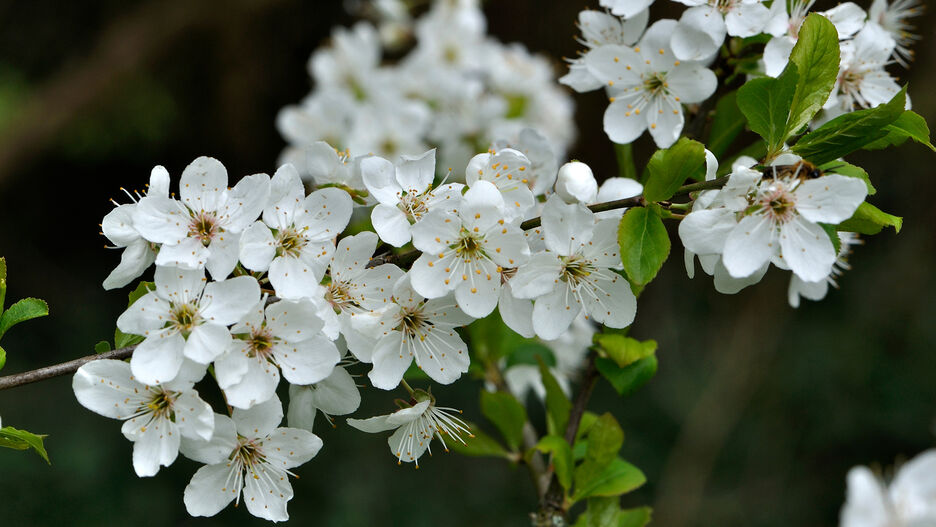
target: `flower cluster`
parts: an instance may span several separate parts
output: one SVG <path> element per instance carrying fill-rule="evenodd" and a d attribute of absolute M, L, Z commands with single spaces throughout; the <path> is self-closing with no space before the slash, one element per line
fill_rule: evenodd
<path fill-rule="evenodd" d="M 578 25 L 582 35 L 580 41 L 586 48 L 580 57 L 570 60 L 569 73 L 559 80 L 580 93 L 604 88 L 611 100 L 604 116 L 604 130 L 614 143 L 630 143 L 647 130 L 659 148 L 669 147 L 679 138 L 684 126 L 684 106 L 702 102 L 714 94 L 717 86 L 716 76 L 710 69 L 727 37 L 768 37 L 759 67 L 747 72 L 752 75 L 778 76 L 786 66 L 802 25 L 815 0 L 777 0 L 766 5 L 760 0 L 677 0 L 688 6 L 679 20 L 660 19 L 648 27 L 648 8 L 652 1 L 602 0 L 609 13 L 585 9 L 579 14 Z M 816 122 L 820 124 L 844 113 L 885 103 L 899 91 L 899 86 L 885 67 L 895 60 L 905 66 L 912 55 L 909 46 L 916 38 L 907 19 L 922 12 L 915 1 L 898 1 L 889 5 L 886 0 L 875 0 L 868 13 L 852 2 L 845 2 L 821 14 L 834 23 L 840 39 L 841 59 L 838 81 Z"/>
<path fill-rule="evenodd" d="M 276 126 L 290 144 L 281 157 L 281 162 L 294 164 L 303 176 L 313 178 L 318 185 L 330 182 L 320 169 L 325 152 L 309 146 L 323 140 L 343 151 L 356 155 L 372 153 L 395 160 L 400 154 L 411 155 L 436 146 L 443 167 L 462 167 L 473 154 L 501 137 L 516 140 L 522 128 L 535 128 L 548 140 L 548 147 L 562 155 L 575 137 L 571 99 L 555 83 L 555 75 L 549 60 L 532 54 L 520 44 L 504 44 L 486 34 L 486 20 L 477 0 L 432 2 L 428 11 L 414 21 L 400 2 L 377 2 L 381 30 L 366 22 L 334 30 L 331 45 L 316 50 L 309 61 L 309 70 L 314 82 L 314 89 L 300 104 L 282 109 Z M 385 38 L 411 32 L 414 42 L 404 57 L 391 63 L 382 63 Z"/>

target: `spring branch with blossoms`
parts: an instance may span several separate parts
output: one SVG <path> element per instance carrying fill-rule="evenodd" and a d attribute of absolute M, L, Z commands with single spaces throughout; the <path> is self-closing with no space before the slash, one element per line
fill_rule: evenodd
<path fill-rule="evenodd" d="M 649 507 L 622 508 L 622 497 L 647 482 L 641 469 L 619 456 L 625 436 L 615 416 L 588 411 L 596 385 L 606 382 L 622 398 L 639 389 L 657 373 L 657 342 L 630 334 L 641 294 L 673 252 L 665 220 L 674 221 L 690 278 L 699 263 L 718 291 L 730 295 L 759 282 L 770 268 L 789 275 L 789 303 L 822 299 L 843 273 L 858 237 L 901 228 L 902 220 L 868 203 L 876 191 L 870 174 L 842 159 L 858 150 L 875 150 L 914 141 L 931 149 L 929 130 L 887 68 L 911 57 L 907 4 L 875 1 L 869 12 L 850 2 L 823 13 L 808 13 L 811 2 L 682 0 L 688 7 L 679 19 L 650 20 L 651 0 L 600 0 L 601 10 L 584 9 L 577 18 L 583 50 L 558 82 L 578 92 L 603 90 L 609 100 L 602 129 L 616 148 L 620 174 L 596 178 L 588 164 L 565 157 L 574 135 L 571 97 L 557 85 L 549 61 L 486 36 L 478 3 L 435 1 L 418 19 L 400 2 L 373 3 L 378 23 L 335 29 L 331 44 L 316 51 L 309 64 L 316 88 L 302 103 L 282 109 L 276 125 L 289 144 L 274 175 L 252 174 L 233 182 L 221 160 L 199 156 L 175 179 L 164 166 L 153 167 L 147 188 L 105 214 L 101 230 L 122 257 L 103 283 L 106 290 L 134 286 L 113 338 L 95 347 L 96 355 L 0 378 L 0 390 L 72 373 L 75 397 L 88 410 L 123 422 L 121 431 L 133 444 L 132 468 L 140 477 L 154 476 L 181 455 L 202 464 L 183 491 L 183 503 L 191 516 L 211 516 L 242 500 L 250 514 L 273 521 L 288 520 L 291 480 L 326 444 L 312 429 L 319 413 L 336 426 L 368 396 L 386 399 L 386 414 L 344 419 L 350 427 L 387 438 L 391 461 L 417 466 L 433 448 L 527 465 L 538 500 L 529 516 L 536 526 L 644 526 L 652 518 Z M 481 416 L 468 416 L 440 401 L 432 386 L 465 381 L 478 380 Z M 917 479 L 882 507 L 893 522 L 933 520 L 912 506 Z M 0 313 L 0 336 L 14 324 L 47 314 L 47 305 L 26 298 Z M 41 436 L 8 427 L 0 429 L 0 446 L 35 450 L 48 460 Z M 855 518 L 869 475 L 855 468 L 842 518 L 846 527 Z M 632 143 L 646 132 L 657 148 L 638 172 Z M 199 393 L 210 386 L 224 394 L 224 408 L 217 412 Z M 546 409 L 542 423 L 529 417 L 527 400 Z M 7 265 L 0 259 L 0 311 L 3 307 Z M 277 393 L 281 384 L 289 385 L 286 406 Z M 931 467 L 932 454 L 924 454 L 917 466 Z M 354 378 L 368 375 L 364 390 Z"/>

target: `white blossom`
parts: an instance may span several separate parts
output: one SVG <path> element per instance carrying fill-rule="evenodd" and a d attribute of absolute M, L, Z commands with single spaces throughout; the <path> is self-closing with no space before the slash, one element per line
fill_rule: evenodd
<path fill-rule="evenodd" d="M 846 270 L 850 269 L 848 258 L 852 251 L 851 246 L 862 243 L 857 234 L 850 232 L 838 232 L 840 247 L 836 260 L 830 273 L 826 278 L 815 282 L 805 282 L 796 275 L 792 274 L 788 289 L 788 300 L 791 306 L 795 308 L 799 307 L 801 297 L 816 301 L 822 300 L 827 294 L 829 285 L 837 287 L 836 279 Z"/>
<path fill-rule="evenodd" d="M 213 412 L 210 405 L 201 399 L 192 386 L 205 374 L 205 367 L 188 361 L 181 374 L 172 382 L 152 386 L 139 382 L 131 372 L 130 365 L 120 360 L 99 359 L 86 363 L 78 369 L 73 378 L 72 387 L 78 401 L 87 408 L 103 416 L 125 421 L 121 431 L 133 444 L 133 465 L 137 476 L 144 477 L 155 475 L 161 466 L 169 466 L 177 458 L 181 437 L 207 440 L 211 438 L 214 425 Z"/>
<path fill-rule="evenodd" d="M 681 60 L 691 60 L 706 61 L 715 54 L 724 41 L 727 35 L 742 37 L 751 37 L 761 32 L 770 17 L 770 10 L 759 0 L 677 0 L 690 7 L 682 15 L 672 34 L 672 48 L 676 57 Z"/>
<path fill-rule="evenodd" d="M 149 385 L 155 385 L 172 381 L 180 371 L 184 357 L 201 364 L 209 364 L 226 350 L 232 338 L 227 327 L 241 319 L 260 299 L 260 286 L 253 277 L 242 276 L 205 284 L 204 271 L 157 266 L 155 273 L 155 290 L 149 292 L 132 304 L 117 320 L 117 328 L 126 333 L 145 336 L 145 340 L 135 348 L 130 364 L 133 374 L 139 381 Z"/>
<path fill-rule="evenodd" d="M 886 485 L 866 467 L 858 466 L 851 469 L 847 476 L 848 489 L 846 501 L 841 512 L 840 527 L 923 527 L 936 525 L 936 450 L 931 449 L 920 454 L 900 467 L 890 484 Z"/>
<path fill-rule="evenodd" d="M 578 41 L 588 49 L 582 55 L 574 59 L 566 59 L 569 64 L 569 73 L 558 80 L 562 83 L 581 93 L 603 88 L 604 83 L 589 72 L 584 58 L 591 50 L 606 45 L 622 45 L 629 46 L 635 44 L 639 40 L 647 26 L 649 15 L 647 10 L 642 11 L 627 19 L 623 19 L 600 11 L 585 9 L 579 13 L 577 26 L 583 35 Z"/>
<path fill-rule="evenodd" d="M 577 161 L 573 161 L 563 165 L 559 170 L 555 186 L 556 194 L 567 203 L 591 203 L 596 200 L 598 192 L 598 185 L 591 169 L 587 164 Z"/>
<path fill-rule="evenodd" d="M 873 0 L 868 13 L 868 24 L 878 25 L 888 32 L 892 38 L 897 42 L 892 57 L 904 67 L 908 67 L 909 63 L 913 58 L 913 52 L 910 48 L 920 37 L 914 33 L 915 27 L 907 22 L 908 18 L 919 16 L 923 11 L 923 4 L 917 0 L 896 0 L 889 4 L 887 0 Z"/>
<path fill-rule="evenodd" d="M 232 501 L 240 502 L 241 494 L 248 511 L 255 516 L 276 522 L 288 520 L 287 503 L 294 495 L 288 478 L 295 475 L 290 470 L 314 458 L 323 445 L 321 439 L 307 430 L 277 427 L 284 416 L 279 398 L 275 397 L 248 410 L 234 409 L 231 417 L 214 413 L 214 433 L 210 441 L 182 441 L 181 450 L 186 457 L 204 464 L 194 475 L 184 491 L 184 501 L 187 512 L 193 516 L 214 516 Z"/>
<path fill-rule="evenodd" d="M 326 378 L 316 383 L 309 385 L 301 385 L 291 384 L 289 390 L 289 404 L 287 414 L 288 423 L 290 427 L 312 431 L 314 420 L 317 412 L 321 412 L 327 419 L 331 420 L 331 416 L 350 414 L 357 410 L 361 401 L 361 396 L 354 379 L 345 368 L 340 365 L 335 367 L 332 373 Z"/>
<path fill-rule="evenodd" d="M 470 188 L 475 186 L 477 182 L 482 181 L 490 182 L 499 190 L 503 197 L 503 217 L 508 221 L 523 219 L 534 206 L 535 198 L 530 187 L 530 180 L 526 174 L 530 169 L 530 162 L 522 152 L 509 148 L 478 154 L 473 157 L 466 168 L 466 180 Z"/>

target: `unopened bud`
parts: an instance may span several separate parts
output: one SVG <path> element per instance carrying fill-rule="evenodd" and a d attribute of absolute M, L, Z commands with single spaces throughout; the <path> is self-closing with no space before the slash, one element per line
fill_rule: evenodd
<path fill-rule="evenodd" d="M 594 202 L 597 197 L 598 186 L 592 171 L 589 166 L 581 162 L 573 161 L 563 165 L 559 170 L 555 188 L 556 193 L 567 203 L 581 202 L 586 204 Z"/>

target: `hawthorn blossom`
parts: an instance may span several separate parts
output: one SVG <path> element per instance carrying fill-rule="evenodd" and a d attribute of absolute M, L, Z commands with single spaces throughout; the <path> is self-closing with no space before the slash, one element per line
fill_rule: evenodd
<path fill-rule="evenodd" d="M 253 277 L 242 276 L 205 284 L 204 270 L 190 270 L 157 265 L 155 273 L 155 290 L 149 292 L 128 307 L 117 320 L 117 328 L 126 333 L 144 336 L 145 340 L 137 346 L 130 361 L 131 371 L 139 381 L 149 385 L 156 385 L 172 381 L 178 374 L 185 358 L 201 364 L 208 364 L 224 352 L 232 339 L 227 327 L 241 319 L 260 300 L 260 286 Z"/>
<path fill-rule="evenodd" d="M 577 161 L 573 161 L 563 165 L 559 170 L 555 186 L 556 194 L 567 203 L 591 203 L 596 200 L 598 193 L 598 185 L 591 169 L 587 164 Z"/>
<path fill-rule="evenodd" d="M 275 174 L 272 182 L 273 192 L 263 211 L 262 221 L 255 222 L 246 229 L 240 241 L 240 261 L 247 268 L 254 271 L 268 271 L 270 282 L 279 297 L 288 299 L 309 298 L 317 295 L 320 290 L 319 285 L 334 249 L 333 239 L 346 228 L 352 212 L 352 201 L 346 191 L 332 187 L 322 188 L 306 196 L 297 171 L 290 165 L 284 165 Z"/>
<path fill-rule="evenodd" d="M 824 279 L 814 282 L 805 282 L 793 273 L 788 289 L 788 300 L 791 306 L 795 308 L 799 307 L 801 297 L 816 301 L 822 300 L 827 294 L 829 285 L 838 288 L 836 280 L 845 270 L 851 269 L 847 259 L 852 252 L 851 246 L 862 243 L 857 234 L 850 232 L 838 232 L 840 247 L 836 260 L 829 275 Z"/>
<path fill-rule="evenodd" d="M 913 51 L 908 48 L 919 39 L 919 36 L 913 33 L 916 28 L 907 22 L 908 18 L 919 16 L 923 11 L 923 4 L 917 0 L 896 0 L 889 4 L 887 0 L 873 0 L 868 13 L 868 25 L 878 25 L 888 32 L 895 41 L 896 45 L 892 56 L 896 61 L 906 68 L 913 57 Z"/>
<path fill-rule="evenodd" d="M 922 527 L 936 524 L 936 450 L 931 449 L 920 454 L 900 467 L 890 484 L 886 485 L 868 467 L 860 466 L 852 468 L 847 475 L 847 498 L 841 512 L 840 527 L 906 527 L 917 526 Z"/>
<path fill-rule="evenodd" d="M 566 59 L 569 64 L 569 73 L 559 79 L 560 83 L 568 86 L 578 92 L 583 93 L 601 88 L 605 84 L 590 73 L 585 63 L 584 56 L 593 49 L 606 45 L 622 45 L 629 46 L 635 44 L 640 38 L 647 26 L 649 15 L 648 11 L 644 10 L 629 18 L 623 19 L 604 12 L 588 9 L 579 12 L 577 26 L 583 35 L 578 41 L 587 48 L 582 55 L 574 59 Z"/>
<path fill-rule="evenodd" d="M 492 148 L 495 152 L 509 148 L 521 152 L 530 162 L 529 168 L 523 172 L 527 180 L 527 184 L 534 196 L 544 195 L 552 187 L 557 177 L 558 165 L 556 155 L 552 149 L 550 142 L 543 134 L 531 128 L 524 128 L 517 134 L 516 138 L 510 141 L 502 140 L 495 141 Z"/>
<path fill-rule="evenodd" d="M 383 241 L 400 248 L 411 240 L 411 227 L 431 210 L 440 206 L 451 212 L 456 211 L 464 185 L 456 183 L 446 184 L 434 189 L 432 184 L 435 174 L 435 150 L 430 150 L 419 156 L 401 156 L 401 161 L 395 167 L 391 162 L 379 157 L 370 157 L 361 161 L 361 170 L 364 183 L 371 195 L 379 202 L 371 212 L 371 218 L 374 229 Z"/>
<path fill-rule="evenodd" d="M 364 362 L 370 362 L 376 341 L 381 332 L 378 328 L 381 310 L 388 304 L 395 283 L 404 275 L 404 271 L 394 264 L 385 264 L 367 268 L 378 242 L 378 237 L 374 233 L 365 231 L 355 235 L 342 238 L 329 267 L 330 280 L 325 288 L 324 297 L 327 309 L 322 312 L 327 334 L 339 331 L 343 336 L 348 348 L 355 357 Z"/>
<path fill-rule="evenodd" d="M 530 162 L 524 154 L 511 148 L 477 154 L 473 157 L 466 168 L 466 181 L 471 188 L 481 181 L 491 182 L 503 196 L 503 217 L 508 221 L 523 219 L 535 204 L 535 198 L 530 187 L 530 180 L 525 173 L 530 169 Z"/>
<path fill-rule="evenodd" d="M 327 378 L 310 385 L 303 385 L 291 384 L 289 390 L 289 404 L 287 414 L 288 426 L 295 428 L 305 429 L 311 432 L 316 414 L 320 412 L 331 422 L 331 416 L 350 414 L 357 410 L 361 401 L 360 392 L 351 374 L 340 365 L 335 367 L 332 373 Z"/>
<path fill-rule="evenodd" d="M 241 494 L 248 511 L 255 516 L 276 522 L 288 520 L 287 503 L 294 495 L 288 478 L 297 476 L 290 470 L 311 460 L 322 447 L 322 440 L 310 431 L 293 428 L 277 427 L 283 416 L 282 405 L 276 396 L 248 410 L 235 408 L 230 417 L 214 413 L 214 434 L 209 441 L 182 441 L 181 450 L 186 457 L 204 464 L 194 475 L 184 491 L 184 503 L 189 514 L 193 516 L 214 516 L 232 501 L 240 502 Z"/>
<path fill-rule="evenodd" d="M 383 312 L 379 323 L 382 333 L 374 349 L 373 366 L 368 376 L 375 387 L 386 390 L 394 389 L 398 386 L 410 364 L 415 361 L 418 367 L 435 381 L 441 384 L 450 384 L 468 371 L 469 359 L 467 347 L 454 328 L 470 323 L 473 319 L 459 309 L 451 295 L 435 299 L 426 299 L 413 290 L 410 284 L 411 273 L 406 275 L 395 284 L 391 301 Z"/>
<path fill-rule="evenodd" d="M 399 464 L 412 461 L 418 469 L 418 458 L 427 452 L 431 455 L 430 442 L 437 438 L 442 444 L 444 450 L 448 453 L 446 439 L 466 444 L 462 436 L 475 437 L 470 432 L 469 425 L 456 416 L 462 412 L 453 408 L 435 406 L 435 399 L 424 392 L 418 391 L 415 396 L 424 399 L 419 402 L 412 401 L 412 406 L 405 407 L 390 414 L 372 417 L 367 419 L 347 419 L 348 424 L 366 433 L 377 433 L 395 429 L 394 433 L 387 439 L 391 452 L 397 459 Z"/>
<path fill-rule="evenodd" d="M 717 86 L 717 80 L 714 73 L 698 63 L 679 61 L 673 54 L 669 44 L 669 38 L 675 28 L 676 22 L 672 20 L 660 20 L 649 28 L 635 48 L 613 45 L 603 46 L 591 51 L 585 59 L 589 71 L 606 85 L 611 102 L 604 114 L 604 129 L 610 139 L 617 143 L 630 143 L 648 129 L 658 148 L 666 148 L 672 145 L 680 135 L 684 122 L 682 104 L 701 102 L 713 94 Z"/>
<path fill-rule="evenodd" d="M 770 10 L 759 0 L 677 0 L 690 7 L 682 15 L 672 34 L 672 48 L 675 55 L 679 60 L 694 60 L 705 61 L 714 55 L 723 43 L 727 35 L 742 37 L 750 37 L 760 33 L 770 18 Z"/>
<path fill-rule="evenodd" d="M 411 276 L 413 290 L 428 298 L 440 298 L 453 290 L 459 306 L 466 314 L 476 318 L 481 318 L 491 313 L 496 305 L 501 287 L 500 273 L 503 269 L 520 267 L 529 257 L 529 248 L 520 227 L 504 220 L 504 201 L 496 187 L 488 181 L 478 180 L 466 193 L 457 214 L 439 211 L 429 214 L 413 228 L 413 244 L 424 253 L 412 265 Z"/>
<path fill-rule="evenodd" d="M 582 204 L 566 204 L 554 194 L 548 200 L 542 215 L 542 228 L 546 251 L 534 254 L 526 265 L 521 266 L 512 280 L 513 293 L 518 297 L 534 299 L 533 324 L 536 335 L 545 340 L 554 340 L 566 331 L 579 312 L 610 327 L 623 328 L 632 322 L 636 312 L 636 299 L 627 281 L 611 269 L 621 269 L 617 234 L 618 220 L 611 219 L 595 222 L 594 214 Z"/>
<path fill-rule="evenodd" d="M 101 224 L 102 233 L 117 248 L 124 248 L 119 265 L 103 281 L 103 287 L 107 290 L 123 287 L 142 274 L 155 260 L 156 256 L 152 244 L 141 236 L 134 225 L 134 217 L 138 200 L 128 193 L 133 203 L 118 205 L 105 216 Z M 157 166 L 152 169 L 149 184 L 144 194 L 169 198 L 169 174 L 163 166 Z"/>
<path fill-rule="evenodd" d="M 780 260 L 805 282 L 814 282 L 824 279 L 831 271 L 837 256 L 828 234 L 818 223 L 835 225 L 851 217 L 867 195 L 867 186 L 860 179 L 834 174 L 827 174 L 819 178 L 804 180 L 794 177 L 765 178 L 759 184 L 740 220 L 730 231 L 724 241 L 722 260 L 730 275 L 737 278 L 748 277 L 771 259 Z"/>
<path fill-rule="evenodd" d="M 124 421 L 122 431 L 126 438 L 133 442 L 133 467 L 139 477 L 155 476 L 161 466 L 170 466 L 177 457 L 181 437 L 207 440 L 211 438 L 214 426 L 213 412 L 210 405 L 201 399 L 192 386 L 205 374 L 205 367 L 188 361 L 179 376 L 169 383 L 151 386 L 139 382 L 131 372 L 131 366 L 122 360 L 99 359 L 86 363 L 78 369 L 73 378 L 72 386 L 76 398 L 83 406 L 103 416 Z"/>
<path fill-rule="evenodd" d="M 189 269 L 206 269 L 215 280 L 225 279 L 233 270 L 238 260 L 238 244 L 240 233 L 257 218 L 270 193 L 270 179 L 265 173 L 243 177 L 232 189 L 227 189 L 228 177 L 226 169 L 218 160 L 208 157 L 199 157 L 185 168 L 180 179 L 180 202 L 163 195 L 148 195 L 139 201 L 134 218 L 134 226 L 144 239 L 161 245 L 155 261 L 157 266 L 173 266 Z"/>
<path fill-rule="evenodd" d="M 226 352 L 215 360 L 215 370 L 218 384 L 225 392 L 227 403 L 234 407 L 247 409 L 258 403 L 267 401 L 274 395 L 280 379 L 280 370 L 289 383 L 304 385 L 318 382 L 329 376 L 340 359 L 339 353 L 334 343 L 321 333 L 324 323 L 318 314 L 319 307 L 309 300 L 290 301 L 282 300 L 271 304 L 264 309 L 265 300 L 261 300 L 230 330 L 237 338 L 232 341 Z"/>

